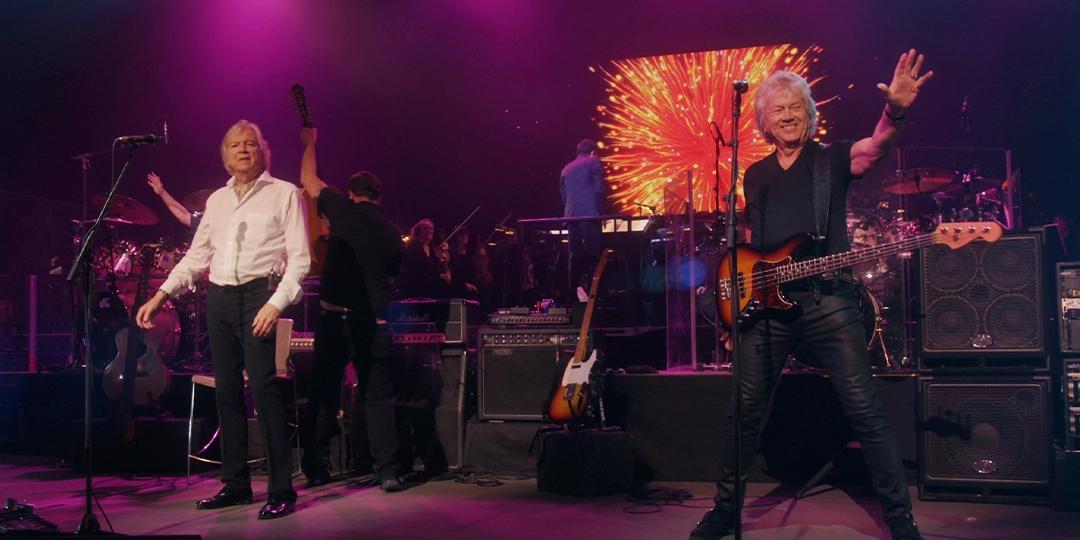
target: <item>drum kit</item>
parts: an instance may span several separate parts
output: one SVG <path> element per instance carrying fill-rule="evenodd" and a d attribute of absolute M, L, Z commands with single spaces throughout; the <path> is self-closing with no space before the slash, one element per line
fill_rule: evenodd
<path fill-rule="evenodd" d="M 135 199 L 117 193 L 113 199 L 92 255 L 92 266 L 95 283 L 95 304 L 91 307 L 92 319 L 90 344 L 95 364 L 102 366 L 112 360 L 116 353 L 114 335 L 128 323 L 135 307 L 137 284 L 141 276 L 146 276 L 148 295 L 157 290 L 189 248 L 187 242 L 175 242 L 168 238 L 157 238 L 150 242 L 136 242 L 138 228 L 157 224 L 160 220 L 154 211 Z M 204 298 L 195 293 L 188 293 L 169 300 L 153 319 L 155 329 L 148 331 L 161 337 L 161 345 L 158 353 L 167 366 L 175 366 L 182 362 L 199 361 L 203 356 L 203 332 L 200 328 L 205 310 Z M 153 245 L 155 254 L 145 267 L 140 261 L 139 252 L 148 245 Z M 100 208 L 106 198 L 104 193 L 90 198 L 90 203 Z M 81 229 L 93 222 L 77 222 L 76 244 L 82 239 Z M 205 205 L 205 197 L 198 192 L 187 197 L 201 197 Z"/>
<path fill-rule="evenodd" d="M 979 176 L 975 170 L 957 171 L 933 166 L 900 171 L 882 182 L 881 191 L 893 196 L 863 205 L 852 205 L 846 219 L 852 250 L 864 249 L 911 238 L 944 222 L 967 221 L 1004 221 L 1003 180 Z M 876 368 L 905 368 L 910 357 L 906 310 L 910 276 L 907 261 L 912 254 L 903 253 L 898 257 L 864 263 L 853 268 L 853 274 L 862 284 L 862 304 L 870 352 Z"/>

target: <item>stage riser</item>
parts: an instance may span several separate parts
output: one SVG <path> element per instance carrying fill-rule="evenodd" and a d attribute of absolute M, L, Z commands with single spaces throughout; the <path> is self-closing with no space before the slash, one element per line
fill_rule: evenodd
<path fill-rule="evenodd" d="M 638 464 L 651 471 L 652 480 L 685 481 L 714 481 L 719 477 L 721 455 L 730 442 L 724 431 L 731 404 L 731 376 L 726 374 L 693 374 L 617 375 L 611 378 L 608 387 L 607 410 L 610 424 L 621 424 L 634 436 Z M 803 482 L 838 453 L 851 436 L 829 378 L 816 374 L 783 374 L 775 399 L 772 415 L 762 434 L 761 448 L 750 476 L 752 481 Z M 898 443 L 901 457 L 911 470 L 912 479 L 916 457 L 915 408 L 915 377 L 909 375 L 875 376 L 876 387 L 890 418 Z"/>

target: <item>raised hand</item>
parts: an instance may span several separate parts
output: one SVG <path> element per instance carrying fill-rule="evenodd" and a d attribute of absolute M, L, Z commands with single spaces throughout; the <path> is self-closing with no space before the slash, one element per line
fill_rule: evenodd
<path fill-rule="evenodd" d="M 160 177 L 153 172 L 149 172 L 147 176 L 147 182 L 148 184 L 156 195 L 160 195 L 164 189 L 164 187 Z"/>
<path fill-rule="evenodd" d="M 918 54 L 913 47 L 908 52 L 901 54 L 895 69 L 893 78 L 890 84 L 878 83 L 877 87 L 883 94 L 893 115 L 903 113 L 915 100 L 922 86 L 933 77 L 934 73 L 932 70 L 920 75 L 924 60 L 924 55 Z"/>
<path fill-rule="evenodd" d="M 316 143 L 318 135 L 317 128 L 311 127 L 305 127 L 301 129 L 300 136 L 302 144 L 306 146 Z"/>

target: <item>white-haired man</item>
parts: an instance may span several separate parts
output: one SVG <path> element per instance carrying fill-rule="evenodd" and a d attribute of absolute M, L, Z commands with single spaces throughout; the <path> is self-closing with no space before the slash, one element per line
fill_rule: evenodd
<path fill-rule="evenodd" d="M 736 477 L 733 451 L 726 452 L 713 509 L 708 511 L 690 536 L 691 540 L 712 540 L 731 534 L 742 501 L 734 500 L 736 478 L 744 483 L 779 375 L 788 355 L 797 348 L 813 356 L 828 372 L 846 416 L 858 438 L 893 539 L 913 540 L 922 538 L 911 514 L 911 503 L 902 464 L 888 417 L 874 388 L 855 284 L 849 274 L 840 273 L 799 282 L 785 289 L 786 296 L 802 305 L 801 313 L 793 320 L 761 319 L 742 332 L 737 368 L 741 370 L 741 469 Z M 776 72 L 760 84 L 754 103 L 759 131 L 777 150 L 748 168 L 744 177 L 751 245 L 766 251 L 777 247 L 796 234 L 810 233 L 826 237 L 818 256 L 849 250 L 845 221 L 847 189 L 850 181 L 864 175 L 888 153 L 901 132 L 907 112 L 933 71 L 920 75 L 924 58 L 913 49 L 900 56 L 890 85 L 877 84 L 887 102 L 871 137 L 825 145 L 811 140 L 816 131 L 817 112 L 806 79 L 789 71 Z"/>
<path fill-rule="evenodd" d="M 247 458 L 247 418 L 243 392 L 246 372 L 267 449 L 269 476 L 267 503 L 257 512 L 260 519 L 272 519 L 287 515 L 295 509 L 296 494 L 291 483 L 292 458 L 287 421 L 280 389 L 275 383 L 275 329 L 280 312 L 302 298 L 300 282 L 310 268 L 310 257 L 301 196 L 295 185 L 270 176 L 270 150 L 257 125 L 241 119 L 227 131 L 220 148 L 225 169 L 233 176 L 207 199 L 206 211 L 189 249 L 154 296 L 137 311 L 136 322 L 141 328 L 151 328 L 153 316 L 168 298 L 193 285 L 206 271 L 210 272 L 206 319 L 216 382 L 216 398 L 221 429 L 222 474 L 223 487 L 216 495 L 196 502 L 197 509 L 212 509 L 253 502 Z"/>

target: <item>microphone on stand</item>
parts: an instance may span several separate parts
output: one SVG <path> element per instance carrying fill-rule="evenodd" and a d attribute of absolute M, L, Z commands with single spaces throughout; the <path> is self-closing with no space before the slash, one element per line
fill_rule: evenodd
<path fill-rule="evenodd" d="M 162 135 L 153 134 L 121 136 L 116 138 L 117 142 L 134 146 L 143 145 L 151 146 L 161 142 L 167 145 L 169 140 L 167 120 L 163 119 L 163 124 Z"/>
<path fill-rule="evenodd" d="M 733 82 L 733 88 L 737 94 L 741 94 L 747 92 L 749 87 L 748 81 L 744 80 L 737 80 Z"/>
<path fill-rule="evenodd" d="M 116 138 L 116 141 L 124 144 L 128 144 L 133 146 L 144 145 L 155 145 L 158 141 L 163 139 L 154 134 L 147 134 L 145 135 L 137 135 L 121 136 Z"/>

